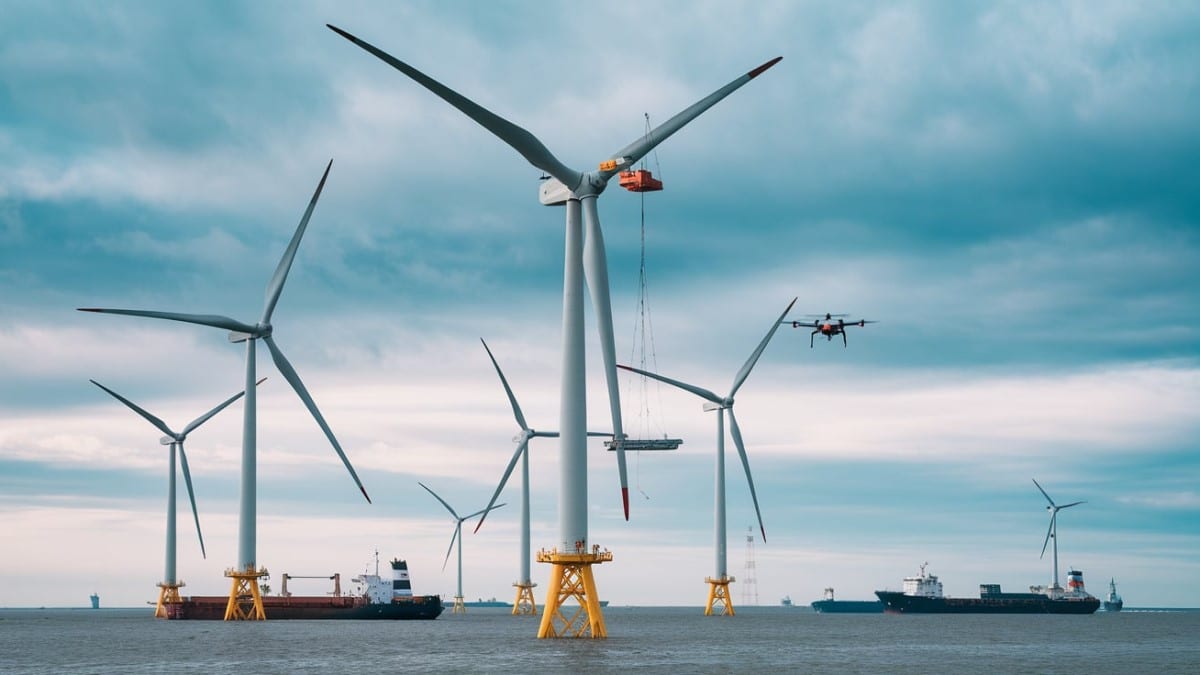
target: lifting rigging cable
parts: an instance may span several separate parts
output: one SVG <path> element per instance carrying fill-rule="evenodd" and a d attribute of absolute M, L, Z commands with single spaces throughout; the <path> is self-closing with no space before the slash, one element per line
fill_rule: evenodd
<path fill-rule="evenodd" d="M 640 168 L 635 171 L 622 172 L 622 186 L 629 190 L 641 193 L 641 241 L 639 277 L 639 296 L 630 361 L 641 370 L 657 372 L 656 354 L 654 350 L 652 321 L 650 312 L 646 267 L 645 192 L 661 190 L 661 181 L 654 179 L 650 171 L 645 169 L 645 157 Z M 652 418 L 649 400 L 650 378 L 642 376 L 628 380 L 625 401 L 638 400 L 636 439 L 625 439 L 625 450 L 638 452 L 638 463 L 635 472 L 637 479 L 637 488 L 646 499 L 650 498 L 640 487 L 640 450 L 674 450 L 681 444 L 682 440 L 669 438 L 663 428 L 661 418 L 656 418 L 657 424 L 655 429 L 651 430 Z M 661 387 L 659 381 L 653 380 L 654 393 L 657 398 L 657 409 L 661 410 Z M 639 396 L 631 396 L 629 390 L 636 385 Z M 646 114 L 646 135 L 650 134 L 650 121 Z M 655 171 L 659 171 L 656 151 L 654 152 Z M 626 178 L 627 175 L 637 176 L 636 180 Z"/>

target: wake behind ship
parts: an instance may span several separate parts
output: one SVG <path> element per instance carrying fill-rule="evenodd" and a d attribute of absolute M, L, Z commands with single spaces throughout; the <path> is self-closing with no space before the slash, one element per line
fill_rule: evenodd
<path fill-rule="evenodd" d="M 1081 571 L 1070 570 L 1068 576 L 1068 588 L 1031 586 L 1029 593 L 1006 593 L 1001 591 L 999 584 L 980 584 L 980 598 L 960 598 L 944 597 L 938 576 L 926 573 L 926 565 L 922 563 L 919 576 L 905 577 L 903 592 L 875 591 L 883 605 L 885 612 L 894 614 L 923 613 L 1068 614 L 1092 614 L 1100 607 L 1100 601 L 1086 592 Z"/>
<path fill-rule="evenodd" d="M 319 620 L 337 619 L 358 620 L 435 620 L 443 611 L 441 597 L 437 595 L 416 596 L 412 593 L 406 560 L 392 559 L 392 578 L 387 581 L 378 575 L 378 561 L 375 574 L 361 574 L 353 580 L 360 587 L 352 595 L 341 595 L 337 585 L 333 595 L 296 596 L 285 591 L 288 575 L 284 574 L 284 586 L 279 596 L 263 595 L 262 602 L 267 620 L 284 620 L 288 619 Z M 177 603 L 164 605 L 168 619 L 187 620 L 220 620 L 225 619 L 229 596 L 190 596 Z"/>

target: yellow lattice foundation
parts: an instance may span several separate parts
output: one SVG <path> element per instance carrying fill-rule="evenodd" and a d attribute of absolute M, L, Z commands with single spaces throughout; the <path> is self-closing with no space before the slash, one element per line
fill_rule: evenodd
<path fill-rule="evenodd" d="M 179 587 L 186 585 L 182 582 L 171 584 L 162 582 L 156 585 L 160 588 L 160 592 L 157 603 L 155 613 L 155 618 L 169 618 L 166 606 L 171 604 L 178 605 L 182 602 L 179 592 Z"/>
<path fill-rule="evenodd" d="M 466 610 L 463 596 L 457 595 L 454 597 L 454 601 L 452 609 L 452 614 L 465 614 Z"/>
<path fill-rule="evenodd" d="M 231 590 L 224 619 L 228 621 L 243 620 L 265 620 L 266 616 L 263 607 L 258 580 L 269 575 L 264 567 L 256 572 L 252 567 L 248 567 L 244 570 L 227 569 L 224 575 L 232 579 Z"/>
<path fill-rule="evenodd" d="M 512 615 L 538 615 L 538 610 L 533 595 L 532 588 L 537 585 L 533 583 L 523 583 L 517 582 L 513 584 L 518 590 L 513 606 Z"/>
<path fill-rule="evenodd" d="M 705 581 L 710 585 L 710 589 L 704 615 L 709 616 L 714 614 L 734 617 L 735 613 L 728 591 L 728 585 L 736 579 L 731 576 L 725 576 L 718 579 L 716 578 L 706 577 Z"/>
<path fill-rule="evenodd" d="M 606 638 L 607 634 L 601 607 L 592 572 L 592 565 L 613 560 L 611 552 L 601 550 L 594 545 L 590 553 L 579 550 L 572 553 L 560 553 L 556 550 L 538 552 L 536 561 L 551 563 L 552 567 L 546 602 L 537 638 L 558 637 L 588 637 L 596 639 Z M 564 602 L 573 597 L 579 605 L 572 611 Z"/>

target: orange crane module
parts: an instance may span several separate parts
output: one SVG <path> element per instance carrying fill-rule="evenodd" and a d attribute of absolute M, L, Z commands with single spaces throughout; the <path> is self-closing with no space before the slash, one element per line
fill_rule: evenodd
<path fill-rule="evenodd" d="M 623 171 L 619 173 L 619 182 L 620 186 L 632 192 L 640 192 L 661 191 L 663 187 L 662 181 L 654 178 L 649 170 L 643 169 L 629 171 Z"/>

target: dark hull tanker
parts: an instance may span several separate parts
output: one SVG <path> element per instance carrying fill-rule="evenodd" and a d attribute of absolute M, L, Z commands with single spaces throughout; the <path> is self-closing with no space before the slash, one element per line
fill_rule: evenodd
<path fill-rule="evenodd" d="M 825 588 L 823 600 L 812 601 L 811 606 L 814 611 L 821 613 L 880 613 L 884 611 L 884 604 L 879 601 L 857 600 L 834 600 L 834 588 Z"/>
<path fill-rule="evenodd" d="M 922 564 L 920 576 L 904 578 L 905 591 L 875 591 L 886 612 L 893 614 L 944 613 L 963 614 L 1093 614 L 1100 606 L 1100 600 L 1088 594 L 1083 586 L 1082 573 L 1072 569 L 1068 576 L 1068 589 L 1057 588 L 1031 587 L 1030 593 L 1004 593 L 998 584 L 981 584 L 979 598 L 955 598 L 942 596 L 942 586 L 935 575 L 927 574 Z"/>
<path fill-rule="evenodd" d="M 328 577 L 335 580 L 334 593 L 330 595 L 298 596 L 288 593 L 286 588 L 289 575 L 283 574 L 283 588 L 280 595 L 264 595 L 261 599 L 266 620 L 434 620 L 444 611 L 440 595 L 413 596 L 406 560 L 392 559 L 392 579 L 384 579 L 378 575 L 378 559 L 375 574 L 363 574 L 353 579 L 357 587 L 353 594 L 342 596 L 338 582 L 340 575 Z M 168 619 L 183 620 L 223 620 L 226 616 L 229 596 L 190 596 L 177 603 L 167 603 L 164 607 Z"/>

